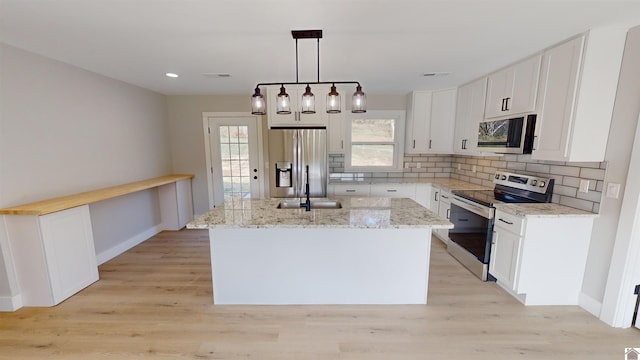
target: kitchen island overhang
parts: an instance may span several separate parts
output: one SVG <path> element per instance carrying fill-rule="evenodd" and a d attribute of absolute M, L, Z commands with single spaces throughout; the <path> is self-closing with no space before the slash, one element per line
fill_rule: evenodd
<path fill-rule="evenodd" d="M 342 209 L 317 209 L 307 212 L 302 209 L 276 209 L 280 199 L 237 199 L 198 217 L 188 224 L 188 228 L 208 228 L 210 237 L 214 304 L 426 304 L 427 299 L 431 234 L 432 228 L 451 228 L 452 224 L 410 199 L 366 198 L 340 198 Z"/>

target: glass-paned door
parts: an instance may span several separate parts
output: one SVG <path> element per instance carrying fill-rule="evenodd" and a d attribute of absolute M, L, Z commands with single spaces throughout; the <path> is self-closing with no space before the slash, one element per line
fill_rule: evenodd
<path fill-rule="evenodd" d="M 219 118 L 211 117 L 209 121 L 209 137 L 212 165 L 212 178 L 214 194 L 214 207 L 235 198 L 242 198 L 259 197 L 259 183 L 261 176 L 258 157 L 258 146 L 257 121 L 255 117 Z"/>
<path fill-rule="evenodd" d="M 248 137 L 249 131 L 248 126 L 244 125 L 220 125 L 218 128 L 220 144 L 222 174 L 223 190 L 225 201 L 233 197 L 251 197 L 251 192 L 250 183 L 251 175 L 249 149 L 249 141 Z"/>

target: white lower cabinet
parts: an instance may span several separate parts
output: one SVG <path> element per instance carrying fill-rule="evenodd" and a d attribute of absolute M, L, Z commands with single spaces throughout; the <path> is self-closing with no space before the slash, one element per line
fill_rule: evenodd
<path fill-rule="evenodd" d="M 414 201 L 415 201 L 424 207 L 430 209 L 431 191 L 431 185 L 424 183 L 416 183 L 415 196 Z"/>
<path fill-rule="evenodd" d="M 452 195 L 447 191 L 437 188 L 432 188 L 432 195 L 431 200 L 435 200 L 435 206 L 432 202 L 431 211 L 436 213 L 443 218 L 450 219 L 450 215 L 451 199 Z M 441 240 L 446 244 L 448 243 L 449 239 L 449 229 L 437 229 L 433 230 L 433 234 Z"/>
<path fill-rule="evenodd" d="M 328 191 L 328 195 L 343 196 L 369 196 L 370 192 L 370 184 L 329 184 Z"/>
<path fill-rule="evenodd" d="M 77 207 L 45 215 L 33 215 L 5 216 L 5 222 L 13 255 L 23 306 L 54 306 L 99 279 L 91 224 L 88 205 Z"/>
<path fill-rule="evenodd" d="M 370 196 L 377 197 L 405 198 L 415 199 L 415 191 L 416 187 L 415 184 L 403 184 L 385 183 L 383 184 L 371 184 L 370 192 Z"/>
<path fill-rule="evenodd" d="M 526 305 L 578 305 L 593 223 L 593 216 L 534 216 L 522 217 L 497 209 L 495 215 L 494 231 L 491 251 L 489 273 L 496 278 L 498 284 Z"/>

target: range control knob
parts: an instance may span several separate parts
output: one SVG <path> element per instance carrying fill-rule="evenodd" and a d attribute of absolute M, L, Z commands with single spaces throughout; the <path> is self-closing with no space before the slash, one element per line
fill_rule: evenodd
<path fill-rule="evenodd" d="M 499 179 L 500 177 L 500 175 L 499 174 L 495 174 L 495 179 Z"/>
<path fill-rule="evenodd" d="M 506 175 L 502 175 L 501 178 L 501 180 L 506 180 L 507 178 L 507 176 Z"/>
<path fill-rule="evenodd" d="M 540 181 L 539 186 L 540 187 L 544 187 L 546 184 L 546 182 L 544 181 Z"/>
<path fill-rule="evenodd" d="M 532 181 L 531 179 L 531 184 L 532 186 L 536 186 L 537 184 L 537 180 L 533 179 Z"/>

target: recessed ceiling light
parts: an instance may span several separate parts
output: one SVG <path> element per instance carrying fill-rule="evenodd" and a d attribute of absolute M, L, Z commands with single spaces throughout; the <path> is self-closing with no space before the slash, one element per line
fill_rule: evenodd
<path fill-rule="evenodd" d="M 232 76 L 230 73 L 204 73 L 203 75 L 204 77 L 213 78 L 228 78 Z"/>
<path fill-rule="evenodd" d="M 173 73 L 168 72 L 165 74 L 167 77 L 176 78 L 180 75 Z"/>
<path fill-rule="evenodd" d="M 448 72 L 431 72 L 427 73 L 424 73 L 423 76 L 426 77 L 441 76 L 445 76 L 451 74 Z"/>

